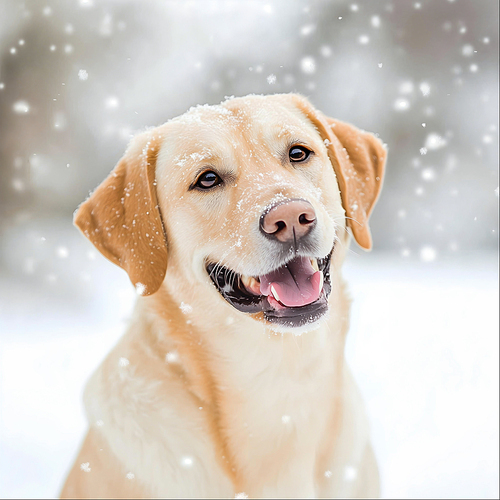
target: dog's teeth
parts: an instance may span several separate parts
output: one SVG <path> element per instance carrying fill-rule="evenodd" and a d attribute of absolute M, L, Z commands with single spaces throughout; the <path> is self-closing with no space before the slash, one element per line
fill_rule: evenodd
<path fill-rule="evenodd" d="M 313 268 L 315 271 L 319 271 L 319 269 L 317 259 L 313 258 L 314 259 L 310 259 L 311 264 Z"/>
<path fill-rule="evenodd" d="M 250 285 L 250 281 L 251 277 L 249 276 L 242 275 L 241 278 L 241 280 L 246 287 L 249 287 Z"/>
<path fill-rule="evenodd" d="M 322 291 L 324 283 L 324 279 L 323 272 L 320 272 L 320 280 L 319 284 L 320 284 L 319 288 L 320 292 Z"/>
<path fill-rule="evenodd" d="M 255 290 L 259 290 L 260 286 L 258 281 L 253 277 L 251 276 L 247 276 L 243 275 L 242 277 L 241 275 L 241 280 L 247 289 L 255 291 Z"/>
<path fill-rule="evenodd" d="M 276 300 L 276 301 L 280 301 L 280 300 L 279 296 L 277 292 L 273 286 L 272 287 L 271 285 L 270 290 L 273 296 Z"/>

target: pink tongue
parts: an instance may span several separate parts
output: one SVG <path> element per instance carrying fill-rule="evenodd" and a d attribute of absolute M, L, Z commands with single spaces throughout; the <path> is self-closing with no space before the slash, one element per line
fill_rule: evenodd
<path fill-rule="evenodd" d="M 321 292 L 320 285 L 320 277 L 321 271 L 315 271 L 312 266 L 309 258 L 303 257 L 298 257 L 290 262 L 286 265 L 270 273 L 260 276 L 260 293 L 267 296 L 272 295 L 271 290 L 272 285 L 279 297 L 279 301 L 286 306 L 291 307 L 299 307 L 316 301 L 319 297 Z"/>

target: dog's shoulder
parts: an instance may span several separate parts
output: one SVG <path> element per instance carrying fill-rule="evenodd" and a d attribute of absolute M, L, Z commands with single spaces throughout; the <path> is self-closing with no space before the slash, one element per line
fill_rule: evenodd
<path fill-rule="evenodd" d="M 214 496 L 233 496 L 232 484 L 220 466 L 220 457 L 216 457 L 211 437 L 212 430 L 204 412 L 203 404 L 191 391 L 187 390 L 187 376 L 177 358 L 178 354 L 172 345 L 159 345 L 158 340 L 151 330 L 153 326 L 143 314 L 134 318 L 128 331 L 93 374 L 86 387 L 84 398 L 86 410 L 92 433 L 107 446 L 111 455 L 118 458 L 125 482 L 127 473 L 140 477 L 153 496 L 168 491 L 170 496 L 199 496 L 205 491 Z M 186 492 L 187 484 L 184 479 L 186 474 L 190 474 L 192 491 Z"/>

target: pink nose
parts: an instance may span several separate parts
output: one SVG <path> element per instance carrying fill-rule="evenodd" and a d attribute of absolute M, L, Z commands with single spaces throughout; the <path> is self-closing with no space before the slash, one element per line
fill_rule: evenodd
<path fill-rule="evenodd" d="M 316 222 L 315 211 L 311 204 L 304 200 L 291 200 L 286 202 L 277 204 L 265 211 L 261 217 L 260 224 L 261 229 L 265 234 L 277 239 L 281 242 L 287 242 L 300 239 L 306 235 L 314 226 Z"/>

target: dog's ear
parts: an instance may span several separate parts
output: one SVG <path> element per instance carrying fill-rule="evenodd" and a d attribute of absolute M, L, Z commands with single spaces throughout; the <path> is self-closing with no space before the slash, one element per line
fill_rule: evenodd
<path fill-rule="evenodd" d="M 110 174 L 75 212 L 74 223 L 105 257 L 125 270 L 128 274 L 138 293 L 142 295 L 150 295 L 157 291 L 164 279 L 167 267 L 167 250 L 163 225 L 156 197 L 155 167 L 161 136 L 153 130 L 135 136 L 124 155 Z"/>
<path fill-rule="evenodd" d="M 370 250 L 372 246 L 372 240 L 368 222 L 369 217 L 380 192 L 382 185 L 387 152 L 382 142 L 372 134 L 362 131 L 351 125 L 325 116 L 311 105 L 307 100 L 300 96 L 294 96 L 296 104 L 299 108 L 317 128 L 326 144 L 331 162 L 335 171 L 348 224 L 359 246 L 366 250 Z"/>

